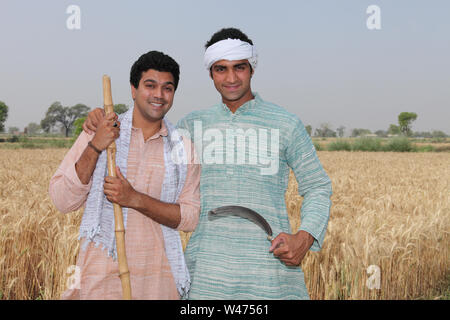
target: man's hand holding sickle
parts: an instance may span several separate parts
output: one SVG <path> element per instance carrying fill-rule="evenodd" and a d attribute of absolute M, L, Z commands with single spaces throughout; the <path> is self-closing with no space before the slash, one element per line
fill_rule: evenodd
<path fill-rule="evenodd" d="M 273 239 L 272 230 L 268 222 L 258 213 L 248 208 L 240 206 L 223 206 L 209 211 L 210 215 L 216 216 L 233 215 L 248 219 L 262 228 L 267 234 L 267 239 L 272 242 L 271 246 L 268 250 L 271 252 L 284 263 L 288 266 L 298 266 L 301 262 L 313 243 L 314 239 L 310 234 L 305 231 L 301 230 L 294 234 L 290 234 L 282 232 Z"/>

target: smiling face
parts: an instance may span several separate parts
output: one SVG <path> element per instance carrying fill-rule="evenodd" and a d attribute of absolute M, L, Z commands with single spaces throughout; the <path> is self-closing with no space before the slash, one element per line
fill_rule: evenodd
<path fill-rule="evenodd" d="M 211 76 L 214 82 L 214 85 L 221 95 L 223 101 L 233 112 L 243 104 L 248 101 L 254 98 L 251 90 L 250 85 L 252 73 L 248 60 L 235 60 L 231 61 L 225 60 L 219 60 L 211 66 Z"/>
<path fill-rule="evenodd" d="M 134 115 L 137 126 L 141 126 L 147 123 L 152 122 L 152 123 L 161 121 L 166 113 L 169 111 L 173 103 L 175 88 L 173 75 L 169 72 L 160 72 L 153 69 L 146 70 L 148 71 L 143 72 L 137 88 L 131 85 L 132 97 L 134 101 L 136 111 Z"/>

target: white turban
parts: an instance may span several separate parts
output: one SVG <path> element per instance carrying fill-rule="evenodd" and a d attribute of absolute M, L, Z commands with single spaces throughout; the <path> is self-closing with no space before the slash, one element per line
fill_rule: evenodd
<path fill-rule="evenodd" d="M 236 60 L 241 60 L 248 59 L 249 62 L 253 69 L 256 69 L 257 63 L 257 53 L 255 47 L 249 43 L 238 39 L 225 39 L 217 42 L 213 44 L 206 49 L 204 57 L 204 61 L 205 67 L 209 70 L 214 63 L 220 60 L 227 60 L 231 61 Z"/>

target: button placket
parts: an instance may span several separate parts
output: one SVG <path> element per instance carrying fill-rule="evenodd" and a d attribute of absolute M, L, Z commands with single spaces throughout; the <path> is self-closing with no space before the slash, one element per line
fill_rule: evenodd
<path fill-rule="evenodd" d="M 231 163 L 226 163 L 226 172 L 227 176 L 231 176 L 230 177 L 234 175 L 234 167 L 235 163 L 234 162 L 235 158 L 236 146 L 236 140 L 234 134 L 233 137 L 233 151 L 232 149 L 233 155 L 233 162 Z M 234 113 L 232 113 L 230 117 L 229 124 L 229 129 L 233 130 L 234 133 L 237 127 L 235 122 L 236 118 L 236 114 Z M 227 151 L 229 149 L 226 149 L 226 153 Z M 226 159 L 226 154 L 225 156 L 225 161 Z"/>

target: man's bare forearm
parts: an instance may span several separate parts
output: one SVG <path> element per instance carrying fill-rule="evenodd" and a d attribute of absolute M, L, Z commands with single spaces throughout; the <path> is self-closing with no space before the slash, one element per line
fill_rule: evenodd
<path fill-rule="evenodd" d="M 87 145 L 84 151 L 78 161 L 76 162 L 75 167 L 78 177 L 83 184 L 88 184 L 91 178 L 96 166 L 98 159 L 99 155 L 94 149 Z"/>
<path fill-rule="evenodd" d="M 175 229 L 179 224 L 181 220 L 181 215 L 180 206 L 177 204 L 171 204 L 162 202 L 149 196 L 142 193 L 136 191 L 131 200 L 129 207 L 134 209 L 157 222 L 164 225 Z"/>

